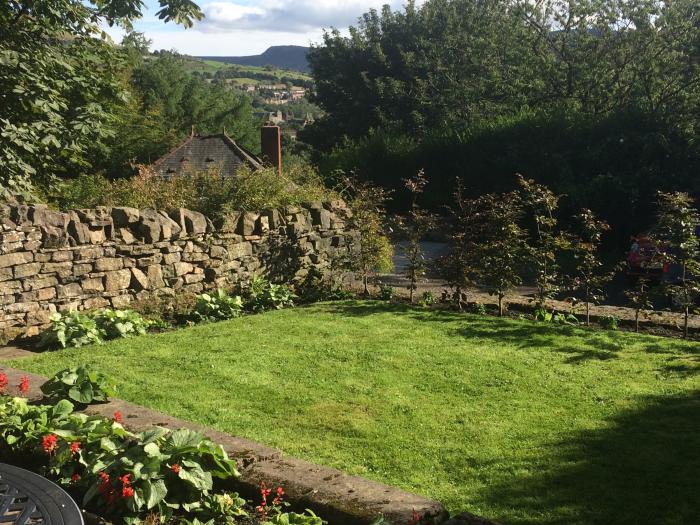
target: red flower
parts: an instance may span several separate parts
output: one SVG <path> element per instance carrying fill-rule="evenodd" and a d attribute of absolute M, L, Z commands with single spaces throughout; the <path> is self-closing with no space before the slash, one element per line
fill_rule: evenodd
<path fill-rule="evenodd" d="M 75 473 L 71 476 L 71 481 L 74 482 L 80 481 L 81 477 L 79 474 Z"/>
<path fill-rule="evenodd" d="M 281 505 L 283 501 L 283 497 L 285 493 L 282 487 L 277 487 L 276 492 L 276 496 L 273 500 L 273 505 L 277 506 Z"/>
<path fill-rule="evenodd" d="M 129 486 L 124 486 L 122 490 L 122 498 L 126 499 L 129 498 L 133 497 L 134 493 L 134 489 Z"/>
<path fill-rule="evenodd" d="M 262 519 L 267 518 L 267 513 L 266 509 L 267 505 L 267 497 L 271 494 L 271 489 L 268 489 L 264 481 L 261 481 L 260 487 L 261 499 L 261 503 L 257 508 L 256 506 L 256 510 L 260 515 Z"/>
<path fill-rule="evenodd" d="M 118 410 L 114 412 L 113 417 L 114 421 L 118 423 L 121 423 L 123 419 L 123 417 L 122 413 Z"/>
<path fill-rule="evenodd" d="M 120 481 L 121 481 L 123 485 L 128 486 L 131 484 L 130 479 L 129 479 L 131 474 L 128 474 L 128 473 L 120 477 Z"/>
<path fill-rule="evenodd" d="M 71 443 L 69 448 L 70 452 L 72 455 L 76 455 L 80 452 L 81 448 L 81 443 L 76 441 Z"/>
<path fill-rule="evenodd" d="M 414 510 L 413 510 L 412 514 L 412 518 L 410 520 L 407 525 L 420 525 L 421 519 L 421 515 L 420 517 L 419 513 Z"/>
<path fill-rule="evenodd" d="M 52 434 L 48 434 L 42 438 L 42 445 L 44 450 L 47 454 L 51 454 L 56 451 L 57 445 L 57 436 Z"/>
<path fill-rule="evenodd" d="M 9 382 L 7 377 L 4 373 L 0 372 L 0 393 L 3 393 Z"/>
<path fill-rule="evenodd" d="M 29 390 L 29 377 L 25 375 L 25 376 L 22 377 L 19 385 L 19 389 L 22 394 L 26 394 Z"/>
<path fill-rule="evenodd" d="M 178 463 L 174 463 L 170 468 L 172 472 L 176 473 L 174 474 L 179 474 L 179 473 L 181 469 L 180 465 Z"/>

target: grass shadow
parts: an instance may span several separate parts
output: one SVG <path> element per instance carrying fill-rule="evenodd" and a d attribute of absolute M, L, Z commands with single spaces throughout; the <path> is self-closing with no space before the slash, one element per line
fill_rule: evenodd
<path fill-rule="evenodd" d="M 700 432 L 700 392 L 685 396 L 645 398 L 638 409 L 627 411 L 615 417 L 607 428 L 579 433 L 554 445 L 544 452 L 546 458 L 538 458 L 538 463 L 549 467 L 528 469 L 501 485 L 488 487 L 483 491 L 487 500 L 498 506 L 516 509 L 519 515 L 530 518 L 513 519 L 508 523 L 575 524 L 681 524 L 700 523 Z M 534 522 L 532 516 L 542 516 Z"/>

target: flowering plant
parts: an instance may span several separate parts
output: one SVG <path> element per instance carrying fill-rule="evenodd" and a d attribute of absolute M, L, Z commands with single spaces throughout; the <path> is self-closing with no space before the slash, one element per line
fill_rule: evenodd
<path fill-rule="evenodd" d="M 243 302 L 240 296 L 229 296 L 223 289 L 219 289 L 213 294 L 204 294 L 197 296 L 197 302 L 194 310 L 192 316 L 196 322 L 209 321 L 215 321 L 231 319 L 240 316 L 243 306 Z"/>

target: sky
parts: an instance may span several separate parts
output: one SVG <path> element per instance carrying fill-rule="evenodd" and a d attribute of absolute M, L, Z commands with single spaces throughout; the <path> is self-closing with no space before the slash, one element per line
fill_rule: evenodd
<path fill-rule="evenodd" d="M 358 18 L 371 8 L 378 8 L 387 3 L 397 10 L 403 6 L 406 0 L 201 0 L 197 2 L 205 16 L 204 20 L 195 23 L 194 27 L 186 30 L 172 23 L 165 24 L 155 16 L 159 8 L 157 0 L 145 0 L 146 8 L 143 18 L 134 24 L 134 30 L 144 32 L 153 42 L 151 50 L 174 49 L 181 53 L 196 56 L 239 56 L 260 54 L 269 47 L 275 45 L 309 45 L 320 41 L 324 29 L 333 27 L 342 30 L 356 23 Z M 123 33 L 119 28 L 105 28 L 115 41 L 119 42 Z"/>

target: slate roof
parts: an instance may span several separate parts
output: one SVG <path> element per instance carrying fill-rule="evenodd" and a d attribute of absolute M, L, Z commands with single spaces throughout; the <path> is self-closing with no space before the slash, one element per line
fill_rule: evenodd
<path fill-rule="evenodd" d="M 204 136 L 192 135 L 181 144 L 156 161 L 152 167 L 157 174 L 165 178 L 171 178 L 178 175 L 184 171 L 204 171 L 211 168 L 220 169 L 223 176 L 235 176 L 241 166 L 246 165 L 254 169 L 262 168 L 262 161 L 252 153 L 239 145 L 224 133 Z"/>

